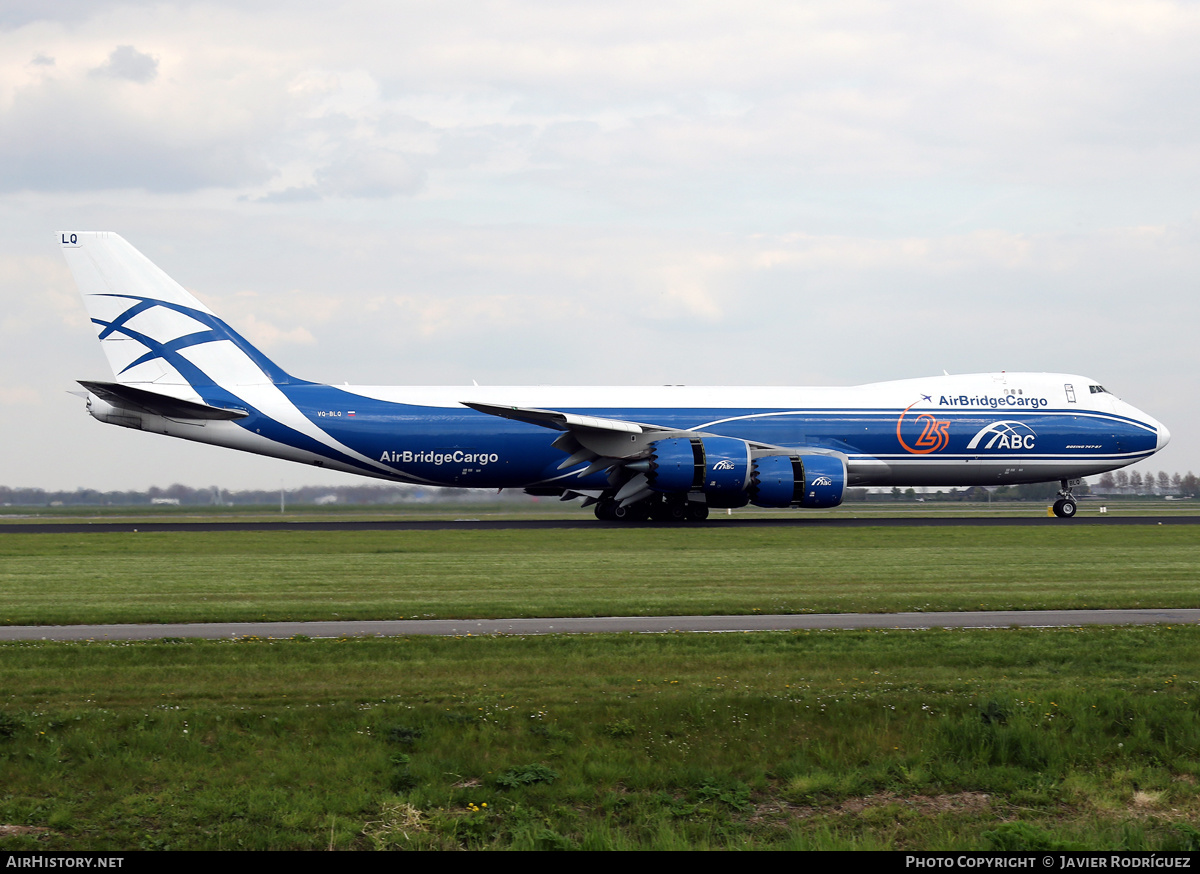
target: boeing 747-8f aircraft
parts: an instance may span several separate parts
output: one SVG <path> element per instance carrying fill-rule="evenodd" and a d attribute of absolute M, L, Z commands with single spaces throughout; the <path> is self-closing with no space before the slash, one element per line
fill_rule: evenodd
<path fill-rule="evenodd" d="M 600 519 L 702 520 L 712 507 L 834 507 L 850 486 L 994 486 L 1059 480 L 1056 515 L 1071 518 L 1078 507 L 1070 489 L 1082 477 L 1120 468 L 1149 457 L 1166 445 L 1170 435 L 1163 425 L 1084 376 L 1040 373 L 949 375 L 845 387 L 419 387 L 329 386 L 289 375 L 114 232 L 64 232 L 59 239 L 115 376 L 115 381 L 83 381 L 89 414 L 103 422 L 399 482 L 476 488 L 520 488 L 534 494 L 584 498 Z"/>

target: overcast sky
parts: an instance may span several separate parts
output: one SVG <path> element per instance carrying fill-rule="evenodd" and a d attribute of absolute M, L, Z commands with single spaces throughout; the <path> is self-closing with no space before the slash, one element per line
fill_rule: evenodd
<path fill-rule="evenodd" d="M 111 378 L 56 242 L 58 229 L 117 231 L 294 374 L 319 381 L 377 384 L 851 384 L 942 373 L 1000 370 L 1066 371 L 1090 376 L 1169 426 L 1173 444 L 1142 469 L 1200 472 L 1196 329 L 1200 322 L 1200 8 L 1196 2 L 659 2 L 188 3 L 6 0 L 0 7 L 0 436 L 0 484 L 54 488 L 137 488 L 174 483 L 241 488 L 351 481 L 355 478 L 103 425 L 87 417 L 73 380 Z"/>

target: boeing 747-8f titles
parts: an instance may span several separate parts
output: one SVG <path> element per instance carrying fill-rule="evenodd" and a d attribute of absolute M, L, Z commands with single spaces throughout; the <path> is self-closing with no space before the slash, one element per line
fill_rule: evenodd
<path fill-rule="evenodd" d="M 1070 489 L 1082 478 L 1145 460 L 1166 445 L 1170 435 L 1164 426 L 1084 376 L 1040 373 L 1000 373 L 930 377 L 847 387 L 417 387 L 329 386 L 289 375 L 114 232 L 63 232 L 59 240 L 113 371 L 114 381 L 83 381 L 89 414 L 103 422 L 404 483 L 483 488 L 521 488 L 534 494 L 584 498 L 600 519 L 704 520 L 710 509 L 746 506 L 823 508 L 837 506 L 849 486 L 994 486 L 1059 480 L 1056 515 L 1071 518 L 1078 507 Z"/>

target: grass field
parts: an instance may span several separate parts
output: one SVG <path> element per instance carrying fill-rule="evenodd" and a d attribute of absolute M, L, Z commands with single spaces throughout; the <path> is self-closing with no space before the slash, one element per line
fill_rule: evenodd
<path fill-rule="evenodd" d="M 256 848 L 866 848 L 953 849 L 1056 848 L 1197 849 L 1200 769 L 1200 630 L 1193 628 L 794 633 L 569 637 L 6 645 L 1 663 L 0 756 L 4 773 L 0 822 L 26 831 L 0 837 L 3 849 Z"/>
<path fill-rule="evenodd" d="M 0 645 L 0 849 L 257 848 L 621 848 L 1200 849 L 1200 628 L 1156 628 L 512 637 Z M 1186 527 L 728 530 L 710 529 L 374 533 L 0 535 L 1 620 L 10 623 L 686 613 L 1142 606 L 1197 606 L 1197 535 Z"/>
<path fill-rule="evenodd" d="M 560 531 L 282 532 L 0 535 L 0 624 L 500 617 L 922 611 L 1102 607 L 1196 607 L 1200 540 L 1191 526 L 998 528 L 762 529 L 723 530 L 716 526 L 700 529 L 588 529 Z"/>

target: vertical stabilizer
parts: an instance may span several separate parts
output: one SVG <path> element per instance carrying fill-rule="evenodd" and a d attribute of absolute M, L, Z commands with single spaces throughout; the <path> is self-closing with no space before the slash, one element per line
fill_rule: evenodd
<path fill-rule="evenodd" d="M 221 385 L 226 387 L 296 382 L 215 314 L 117 234 L 110 232 L 61 232 L 59 241 L 116 379 L 119 383 L 160 387 Z"/>

